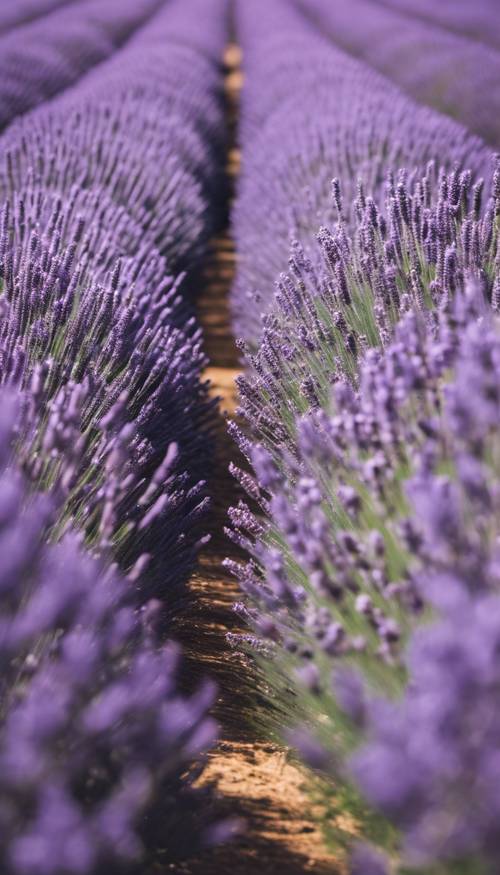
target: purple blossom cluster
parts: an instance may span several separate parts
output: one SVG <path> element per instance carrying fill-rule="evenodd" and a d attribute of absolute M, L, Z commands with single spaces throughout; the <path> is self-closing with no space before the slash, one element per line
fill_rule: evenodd
<path fill-rule="evenodd" d="M 298 241 L 311 261 L 317 256 L 315 238 L 319 225 L 333 225 L 338 219 L 338 203 L 331 196 L 331 179 L 340 179 L 342 188 L 342 220 L 349 229 L 356 214 L 352 210 L 359 182 L 379 207 L 384 199 L 387 174 L 406 166 L 409 178 L 424 171 L 429 160 L 435 160 L 444 168 L 469 168 L 475 177 L 489 172 L 489 153 L 478 140 L 448 118 L 417 105 L 371 69 L 337 50 L 305 21 L 291 5 L 277 1 L 253 6 L 241 2 L 237 7 L 239 35 L 243 49 L 245 81 L 241 105 L 241 126 L 242 168 L 233 215 L 233 231 L 238 251 L 238 273 L 231 300 L 236 334 L 255 343 L 261 329 L 261 313 L 271 306 L 274 295 L 274 282 L 287 267 L 291 242 Z"/>
<path fill-rule="evenodd" d="M 396 701 L 367 696 L 366 741 L 350 762 L 351 770 L 366 798 L 402 830 L 402 852 L 408 865 L 420 870 L 438 861 L 450 871 L 467 861 L 471 871 L 495 873 L 498 865 L 498 846 L 499 670 L 499 598 L 497 593 L 471 598 L 454 578 L 455 590 L 447 583 L 448 595 L 453 601 L 434 624 L 414 633 L 407 657 L 408 685 L 403 699 Z"/>
<path fill-rule="evenodd" d="M 495 0 L 476 0 L 473 4 L 464 0 L 449 0 L 445 3 L 436 4 L 431 0 L 376 0 L 381 4 L 439 25 L 447 30 L 471 37 L 499 49 L 500 45 L 500 20 L 498 14 L 498 8 Z"/>
<path fill-rule="evenodd" d="M 179 653 L 174 644 L 160 645 L 157 639 L 159 604 L 151 600 L 137 613 L 130 598 L 130 582 L 82 549 L 81 538 L 69 528 L 58 543 L 51 543 L 59 511 L 57 493 L 35 491 L 12 458 L 19 435 L 20 394 L 1 390 L 0 455 L 0 538 L 2 558 L 0 572 L 0 643 L 2 706 L 0 722 L 0 864 L 5 875 L 81 875 L 85 873 L 127 871 L 144 856 L 145 847 L 153 835 L 162 842 L 169 859 L 181 852 L 187 822 L 199 832 L 188 840 L 197 843 L 210 840 L 209 826 L 195 823 L 204 797 L 198 798 L 192 788 L 191 762 L 213 741 L 216 726 L 206 713 L 215 692 L 208 682 L 188 697 L 181 692 L 178 679 Z"/>
<path fill-rule="evenodd" d="M 86 0 L 86 2 L 70 3 L 58 8 L 61 4 L 52 4 L 53 10 L 47 9 L 48 14 L 0 36 L 0 130 L 5 129 L 15 118 L 42 103 L 72 85 L 92 67 L 105 61 L 161 6 L 162 0 Z M 0 14 L 0 31 L 3 14 L 3 10 Z"/>
<path fill-rule="evenodd" d="M 1 528 L 5 573 L 0 569 L 4 704 L 0 726 L 0 861 L 7 875 L 100 875 L 105 872 L 144 871 L 155 848 L 167 866 L 180 854 L 223 836 L 224 826 L 207 827 L 207 795 L 193 788 L 201 753 L 213 742 L 215 726 L 208 714 L 215 694 L 210 684 L 186 696 L 178 676 L 179 650 L 167 641 L 179 593 L 196 559 L 208 502 L 204 477 L 211 457 L 214 404 L 201 375 L 205 360 L 190 298 L 197 263 L 219 221 L 223 115 L 219 61 L 225 40 L 225 1 L 173 0 L 133 40 L 55 101 L 45 103 L 11 126 L 2 138 L 0 248 L 0 380 L 3 412 L 12 391 L 18 402 L 12 424 L 4 427 Z M 103 32 L 129 34 L 142 6 L 98 4 L 92 18 Z"/>
<path fill-rule="evenodd" d="M 403 13 L 371 0 L 341 0 L 332 4 L 327 0 L 303 0 L 302 6 L 322 30 L 330 35 L 337 44 L 388 77 L 414 98 L 452 116 L 494 146 L 500 146 L 500 96 L 498 86 L 500 75 L 500 53 L 493 48 L 449 31 L 426 21 Z M 498 27 L 498 14 L 496 10 L 490 14 L 494 29 Z M 449 4 L 434 4 L 435 8 L 442 8 Z M 467 4 L 473 9 L 475 4 Z"/>

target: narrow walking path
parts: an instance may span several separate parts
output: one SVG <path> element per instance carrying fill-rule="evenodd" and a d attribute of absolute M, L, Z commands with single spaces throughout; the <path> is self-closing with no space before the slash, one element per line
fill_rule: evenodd
<path fill-rule="evenodd" d="M 234 415 L 236 404 L 235 378 L 239 372 L 238 354 L 230 328 L 228 297 L 235 266 L 234 247 L 227 231 L 214 240 L 205 272 L 205 281 L 199 300 L 198 315 L 204 329 L 206 350 L 211 363 L 205 375 L 212 381 L 214 394 L 221 397 L 216 464 L 212 480 L 214 500 L 211 529 L 212 539 L 202 558 L 200 573 L 192 580 L 193 605 L 184 630 L 184 644 L 194 676 L 209 674 L 216 679 L 221 691 L 216 712 L 222 728 L 222 741 L 210 757 L 201 782 L 214 783 L 221 798 L 221 810 L 231 816 L 239 816 L 247 823 L 244 835 L 232 844 L 209 852 L 174 871 L 188 875 L 297 875 L 307 872 L 335 875 L 341 870 L 326 850 L 319 827 L 306 816 L 309 803 L 302 789 L 304 775 L 288 759 L 286 751 L 258 739 L 246 716 L 259 693 L 251 669 L 242 656 L 228 647 L 226 633 L 237 628 L 238 620 L 231 608 L 237 597 L 237 587 L 222 565 L 223 559 L 235 549 L 223 534 L 228 506 L 237 500 L 237 487 L 228 472 L 229 461 L 236 461 L 237 451 L 226 432 L 226 418 Z M 227 171 L 232 184 L 238 172 L 239 157 L 236 145 L 237 106 L 242 77 L 239 69 L 240 53 L 237 46 L 230 44 L 225 55 L 228 121 L 230 132 Z"/>

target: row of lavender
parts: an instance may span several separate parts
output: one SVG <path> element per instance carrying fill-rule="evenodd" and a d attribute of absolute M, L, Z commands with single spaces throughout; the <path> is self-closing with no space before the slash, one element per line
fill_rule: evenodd
<path fill-rule="evenodd" d="M 417 100 L 431 105 L 443 112 L 451 115 L 494 146 L 500 145 L 500 96 L 498 86 L 500 78 L 500 51 L 458 34 L 451 33 L 425 20 L 406 15 L 401 11 L 389 8 L 376 0 L 340 0 L 332 4 L 327 0 L 298 0 L 299 5 L 339 45 L 386 75 Z M 498 14 L 492 13 L 491 17 L 493 34 Z M 438 9 L 443 4 L 435 4 Z"/>
<path fill-rule="evenodd" d="M 234 213 L 234 230 L 241 261 L 232 300 L 236 329 L 241 336 L 247 371 L 239 381 L 241 426 L 230 427 L 253 472 L 235 471 L 251 500 L 232 509 L 230 535 L 251 554 L 248 563 L 226 563 L 240 582 L 243 600 L 238 609 L 249 625 L 248 636 L 231 638 L 236 646 L 247 645 L 260 664 L 269 706 L 262 715 L 322 778 L 313 799 L 322 798 L 330 832 L 339 841 L 346 811 L 355 816 L 354 829 L 383 846 L 384 854 L 364 843 L 353 852 L 352 871 L 358 875 L 403 871 L 493 873 L 497 870 L 500 652 L 498 548 L 500 395 L 499 268 L 500 169 L 480 141 L 446 118 L 414 105 L 387 81 L 326 43 L 287 3 L 238 6 L 238 23 L 244 55 L 245 83 L 242 105 L 242 175 Z"/>
<path fill-rule="evenodd" d="M 445 3 L 436 4 L 433 0 L 376 0 L 381 4 L 437 24 L 448 30 L 471 37 L 500 49 L 500 19 L 496 0 L 477 0 L 473 3 L 466 3 L 461 0 L 449 0 Z"/>
<path fill-rule="evenodd" d="M 207 500 L 203 476 L 209 463 L 213 407 L 200 376 L 204 364 L 200 334 L 192 316 L 185 271 L 193 272 L 218 219 L 213 197 L 221 163 L 223 121 L 219 64 L 225 37 L 225 0 L 171 0 L 128 46 L 59 98 L 14 123 L 0 141 L 0 188 L 4 205 L 0 227 L 1 327 L 0 543 L 0 651 L 2 659 L 2 713 L 0 724 L 0 857 L 2 872 L 18 875 L 64 875 L 134 871 L 155 848 L 164 864 L 220 835 L 205 794 L 193 788 L 198 769 L 191 766 L 215 739 L 216 727 L 209 713 L 215 691 L 209 682 L 187 695 L 179 684 L 179 649 L 168 639 L 171 619 L 196 556 Z"/>
<path fill-rule="evenodd" d="M 105 61 L 125 43 L 128 38 L 160 8 L 163 0 L 92 0 L 74 0 L 60 8 L 61 4 L 46 4 L 40 8 L 48 13 L 37 18 L 0 36 L 0 131 L 17 117 L 71 86 L 92 67 Z M 2 16 L 7 13 L 0 11 L 0 33 L 2 29 Z"/>
<path fill-rule="evenodd" d="M 245 151 L 237 201 L 233 215 L 234 236 L 238 253 L 238 272 L 233 300 L 233 314 L 237 334 L 254 343 L 260 331 L 260 314 L 272 298 L 268 290 L 287 265 L 291 240 L 301 244 L 310 260 L 317 260 L 316 232 L 322 224 L 336 221 L 338 207 L 330 192 L 332 177 L 342 180 L 345 220 L 351 226 L 358 208 L 352 206 L 357 193 L 357 180 L 361 177 L 367 193 L 379 204 L 384 197 L 388 172 L 405 166 L 409 174 L 424 171 L 428 162 L 442 157 L 450 170 L 455 163 L 470 168 L 476 177 L 488 171 L 489 153 L 478 139 L 465 132 L 464 128 L 426 108 L 416 106 L 370 68 L 336 49 L 297 13 L 274 2 L 265 10 L 266 14 L 253 23 L 240 3 L 241 34 L 244 41 L 246 85 L 242 95 L 240 136 Z M 318 110 L 312 113 L 311 92 Z M 274 84 L 272 89 L 265 86 L 268 80 Z"/>
<path fill-rule="evenodd" d="M 33 21 L 48 14 L 64 5 L 68 5 L 76 0 L 8 0 L 3 5 L 0 11 L 0 33 L 4 33 L 15 28 Z"/>

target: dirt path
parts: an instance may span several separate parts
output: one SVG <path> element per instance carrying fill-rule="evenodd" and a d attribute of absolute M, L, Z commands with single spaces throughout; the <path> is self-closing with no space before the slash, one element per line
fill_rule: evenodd
<path fill-rule="evenodd" d="M 237 351 L 229 328 L 228 295 L 234 272 L 234 250 L 227 232 L 213 241 L 212 251 L 205 272 L 205 282 L 199 304 L 199 317 L 205 332 L 206 350 L 211 363 L 206 374 L 212 381 L 214 393 L 222 398 L 219 421 L 217 458 L 213 481 L 215 502 L 212 517 L 212 541 L 202 558 L 201 571 L 192 581 L 193 604 L 183 636 L 194 678 L 209 673 L 217 680 L 220 690 L 217 715 L 221 723 L 223 740 L 210 757 L 202 781 L 214 783 L 220 796 L 222 812 L 242 817 L 247 825 L 244 835 L 231 845 L 210 852 L 174 871 L 191 875 L 297 875 L 307 872 L 335 875 L 341 871 L 326 850 L 318 826 L 307 818 L 308 801 L 302 789 L 303 775 L 289 760 L 285 751 L 258 740 L 244 715 L 258 694 L 251 670 L 242 657 L 228 647 L 225 636 L 228 630 L 237 628 L 237 619 L 231 607 L 238 594 L 235 584 L 222 567 L 222 560 L 232 552 L 232 546 L 223 535 L 227 508 L 237 497 L 234 482 L 227 472 L 229 460 L 235 460 L 236 452 L 226 433 L 225 417 L 234 414 L 236 399 L 234 380 L 239 371 Z M 237 175 L 239 155 L 234 145 L 238 94 L 241 83 L 238 48 L 233 45 L 226 52 L 226 85 L 231 136 L 227 171 L 232 180 Z"/>

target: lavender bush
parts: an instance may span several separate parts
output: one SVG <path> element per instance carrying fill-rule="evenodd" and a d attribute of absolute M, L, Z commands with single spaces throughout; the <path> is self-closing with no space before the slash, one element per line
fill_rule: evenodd
<path fill-rule="evenodd" d="M 417 18 L 412 18 L 370 0 L 342 0 L 333 4 L 325 0 L 304 0 L 302 7 L 313 17 L 314 21 L 342 47 L 386 75 L 416 99 L 429 104 L 454 117 L 494 146 L 500 145 L 500 127 L 499 122 L 500 98 L 497 85 L 500 75 L 500 54 L 492 48 L 449 32 Z M 491 14 L 494 23 L 496 13 Z"/>
<path fill-rule="evenodd" d="M 12 120 L 72 85 L 93 66 L 106 60 L 161 6 L 161 0 L 90 0 L 90 2 L 71 3 L 61 9 L 56 8 L 49 14 L 0 37 L 0 129 L 4 129 Z"/>
<path fill-rule="evenodd" d="M 497 397 L 499 354 L 498 325 L 492 321 L 477 288 L 469 288 L 464 302 L 459 299 L 448 323 L 433 337 L 420 328 L 420 355 L 412 355 L 412 363 L 426 362 L 405 401 L 406 376 L 394 381 L 395 365 L 407 363 L 405 342 L 417 336 L 408 321 L 382 359 L 383 370 L 375 378 L 400 405 L 391 426 L 402 427 L 395 449 L 403 465 L 383 473 L 375 490 L 369 488 L 384 514 L 376 529 L 379 577 L 372 576 L 371 593 L 359 592 L 355 607 L 377 633 L 380 658 L 397 666 L 399 642 L 406 637 L 400 618 L 388 622 L 387 607 L 394 598 L 404 608 L 402 615 L 406 627 L 415 611 L 423 618 L 431 606 L 438 619 L 415 630 L 403 664 L 405 687 L 402 700 L 381 699 L 382 675 L 378 675 L 374 694 L 351 669 L 336 672 L 332 685 L 339 705 L 364 741 L 361 749 L 350 758 L 349 767 L 366 798 L 402 830 L 402 855 L 412 870 L 440 865 L 439 871 L 495 872 L 496 866 L 496 783 L 494 765 L 498 752 L 498 708 L 497 685 L 498 661 L 496 541 L 497 498 L 495 458 L 500 410 Z M 403 573 L 389 570 L 391 540 L 403 548 Z M 395 674 L 393 670 L 385 692 L 395 696 Z M 378 416 L 380 433 L 389 407 Z M 373 598 L 375 592 L 384 594 L 383 606 Z M 435 377 L 444 367 L 447 379 Z M 363 665 L 365 678 L 370 665 Z"/>
<path fill-rule="evenodd" d="M 237 7 L 240 37 L 244 52 L 245 81 L 241 109 L 242 172 L 233 214 L 233 229 L 238 251 L 238 272 L 232 298 L 235 333 L 254 343 L 261 332 L 260 316 L 272 303 L 275 281 L 287 267 L 291 240 L 299 243 L 312 263 L 319 253 L 314 241 L 319 225 L 337 222 L 338 206 L 331 194 L 331 178 L 342 180 L 342 224 L 349 230 L 355 217 L 352 207 L 359 183 L 379 207 L 383 200 L 388 172 L 408 167 L 408 179 L 424 171 L 428 161 L 434 159 L 450 170 L 455 166 L 472 169 L 474 179 L 490 171 L 490 155 L 479 141 L 449 119 L 419 107 L 367 67 L 336 50 L 309 27 L 290 6 L 277 2 L 263 5 L 255 15 L 244 2 Z"/>
<path fill-rule="evenodd" d="M 22 395 L 1 390 L 0 463 L 2 566 L 0 572 L 0 652 L 2 664 L 2 712 L 0 722 L 0 861 L 5 875 L 53 875 L 132 871 L 144 860 L 145 844 L 157 839 L 170 859 L 182 850 L 182 839 L 188 835 L 192 847 L 211 839 L 207 826 L 196 822 L 205 797 L 194 790 L 184 774 L 193 760 L 213 741 L 216 726 L 206 714 L 215 693 L 209 683 L 188 697 L 179 692 L 178 675 L 179 652 L 173 644 L 159 645 L 156 638 L 158 604 L 150 601 L 138 615 L 131 606 L 130 582 L 82 550 L 81 539 L 68 529 L 58 544 L 51 544 L 59 512 L 60 490 L 38 494 L 12 461 L 12 449 L 20 439 Z"/>

